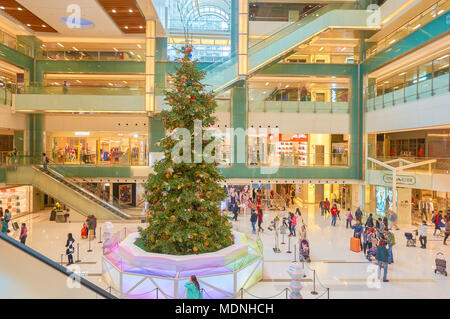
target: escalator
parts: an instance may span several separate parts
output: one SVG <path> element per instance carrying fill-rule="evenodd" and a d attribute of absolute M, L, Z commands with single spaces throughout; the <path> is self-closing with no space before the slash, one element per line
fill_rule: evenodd
<path fill-rule="evenodd" d="M 86 216 L 93 215 L 102 220 L 107 220 L 130 219 L 130 216 L 119 209 L 102 200 L 93 194 L 80 187 L 66 178 L 61 174 L 51 169 L 45 170 L 40 166 L 34 164 L 29 166 L 18 166 L 13 169 L 7 169 L 6 180 L 6 184 L 27 184 L 32 185 L 41 191 L 72 208 L 81 214 Z"/>
<path fill-rule="evenodd" d="M 1 233 L 0 234 L 0 249 L 2 256 L 0 259 L 0 298 L 5 299 L 117 299 L 115 297 L 91 282 L 81 277 L 67 268 L 60 265 L 32 249 Z"/>
<path fill-rule="evenodd" d="M 300 19 L 293 23 L 272 34 L 268 37 L 252 46 L 248 50 L 248 75 L 251 75 L 263 67 L 282 58 L 293 51 L 297 46 L 310 40 L 315 36 L 331 28 L 338 29 L 367 30 L 374 30 L 378 28 L 376 24 L 372 22 L 374 12 L 366 10 L 360 10 L 352 9 L 354 4 L 329 4 L 313 12 L 308 12 L 302 15 Z M 238 75 L 238 55 L 232 55 L 229 60 L 219 64 L 214 64 L 204 69 L 206 73 L 204 81 L 209 87 L 209 89 L 219 93 L 224 90 L 240 79 Z"/>

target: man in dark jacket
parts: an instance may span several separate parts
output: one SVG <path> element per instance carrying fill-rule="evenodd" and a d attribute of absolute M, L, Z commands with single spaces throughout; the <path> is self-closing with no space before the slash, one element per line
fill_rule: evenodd
<path fill-rule="evenodd" d="M 388 264 L 388 257 L 389 255 L 385 245 L 386 241 L 386 237 L 385 239 L 384 236 L 382 236 L 378 246 L 377 247 L 376 259 L 378 262 L 378 267 L 377 278 L 380 278 L 381 270 L 382 267 L 384 267 L 383 280 L 383 282 L 388 282 L 387 278 Z"/>
<path fill-rule="evenodd" d="M 373 228 L 374 224 L 373 223 L 373 218 L 371 213 L 367 219 L 366 224 L 367 227 L 369 227 Z"/>
<path fill-rule="evenodd" d="M 356 220 L 358 220 L 362 222 L 362 218 L 363 214 L 359 206 L 355 212 L 354 217 L 355 215 Z"/>
<path fill-rule="evenodd" d="M 237 220 L 237 218 L 239 210 L 239 200 L 236 200 L 236 202 L 233 208 L 233 218 L 236 222 Z"/>

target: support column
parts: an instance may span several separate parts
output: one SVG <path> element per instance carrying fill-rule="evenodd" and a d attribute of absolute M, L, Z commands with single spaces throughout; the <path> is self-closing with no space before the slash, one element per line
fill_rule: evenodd
<path fill-rule="evenodd" d="M 239 19 L 238 23 L 239 33 L 238 56 L 238 76 L 247 76 L 248 72 L 248 7 L 249 5 L 248 0 L 239 0 Z"/>
<path fill-rule="evenodd" d="M 146 20 L 146 38 L 145 69 L 145 106 L 146 112 L 156 112 L 155 101 L 155 34 L 156 24 L 155 20 Z"/>
<path fill-rule="evenodd" d="M 39 159 L 44 151 L 44 141 L 43 118 L 44 118 L 43 114 L 31 114 L 28 116 L 29 146 L 30 155 L 34 157 L 35 159 Z"/>
<path fill-rule="evenodd" d="M 399 205 L 398 203 L 397 223 L 403 225 L 411 225 L 412 223 L 411 208 L 411 200 L 412 190 L 407 188 L 398 188 L 398 199 Z"/>
<path fill-rule="evenodd" d="M 366 208 L 365 206 L 366 200 L 366 186 L 364 185 L 359 185 L 359 197 L 360 207 L 363 212 L 365 212 Z"/>

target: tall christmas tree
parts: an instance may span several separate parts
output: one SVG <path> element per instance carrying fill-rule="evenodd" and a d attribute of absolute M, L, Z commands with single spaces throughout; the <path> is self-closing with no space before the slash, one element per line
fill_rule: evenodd
<path fill-rule="evenodd" d="M 159 142 L 165 157 L 160 161 L 154 164 L 154 173 L 149 175 L 146 187 L 148 192 L 147 199 L 149 205 L 148 216 L 149 227 L 140 231 L 140 238 L 136 240 L 137 245 L 150 252 L 179 255 L 213 252 L 234 244 L 231 232 L 231 226 L 226 216 L 222 216 L 219 206 L 226 196 L 224 190 L 219 184 L 224 178 L 218 171 L 216 162 L 207 161 L 202 156 L 200 160 L 194 160 L 199 152 L 195 153 L 195 139 L 198 145 L 198 135 L 203 136 L 207 128 L 214 124 L 217 119 L 212 115 L 217 105 L 212 95 L 206 91 L 201 81 L 204 76 L 204 72 L 198 69 L 195 62 L 191 61 L 192 53 L 192 46 L 187 46 L 182 48 L 183 57 L 178 60 L 179 65 L 176 69 L 176 73 L 171 75 L 173 88 L 165 93 L 165 99 L 172 109 L 162 111 L 159 115 L 163 122 L 165 127 L 169 134 Z M 178 161 L 173 158 L 172 152 L 179 141 L 174 140 L 170 134 L 177 128 L 183 128 L 189 131 L 188 140 L 189 152 L 185 152 L 190 161 Z M 214 137 L 207 141 L 200 139 L 202 148 L 208 144 L 217 142 Z M 201 123 L 200 132 L 195 133 L 195 123 Z"/>

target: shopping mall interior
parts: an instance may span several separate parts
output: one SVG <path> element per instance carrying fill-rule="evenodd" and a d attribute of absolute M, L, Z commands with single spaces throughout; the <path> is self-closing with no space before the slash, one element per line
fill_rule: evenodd
<path fill-rule="evenodd" d="M 62 0 L 0 0 L 0 216 L 7 225 L 0 235 L 0 298 L 63 298 L 184 299 L 189 293 L 185 285 L 196 274 L 204 299 L 244 298 L 365 299 L 444 299 L 449 297 L 450 281 L 437 261 L 450 257 L 450 248 L 444 242 L 450 232 L 450 23 L 450 0 Z M 132 244 L 141 228 L 152 227 L 147 218 L 152 210 L 147 182 L 157 162 L 166 158 L 161 142 L 172 134 L 159 114 L 172 111 L 173 104 L 166 94 L 179 84 L 176 71 L 186 48 L 192 48 L 189 57 L 204 74 L 202 83 L 217 105 L 210 126 L 219 140 L 220 161 L 216 164 L 227 199 L 216 203 L 232 227 L 236 249 L 228 247 L 218 251 L 216 267 L 195 261 L 196 254 L 158 256 Z M 363 212 L 361 221 L 366 230 L 369 216 L 393 233 L 395 240 L 383 245 L 384 232 L 377 232 L 376 257 L 352 247 L 358 208 Z M 378 279 L 378 246 L 389 246 L 394 262 L 386 264 L 388 282 Z M 264 212 L 259 218 L 264 231 L 252 231 L 251 215 L 256 206 Z M 67 234 L 73 234 L 73 265 L 68 265 Z M 324 209 L 324 201 L 339 208 L 338 219 Z M 95 218 L 95 237 L 82 231 Z M 67 285 L 67 276 L 79 280 L 79 286 Z M 307 241 L 309 262 L 305 262 L 303 241 Z M 297 211 L 295 226 L 289 216 Z M 443 220 L 435 226 L 438 212 Z M 348 226 L 348 211 L 353 217 Z"/>

